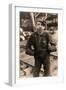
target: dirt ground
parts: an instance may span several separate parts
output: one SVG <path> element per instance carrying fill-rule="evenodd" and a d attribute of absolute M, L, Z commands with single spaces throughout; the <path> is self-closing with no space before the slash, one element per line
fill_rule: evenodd
<path fill-rule="evenodd" d="M 23 77 L 33 77 L 33 73 L 34 61 L 34 57 L 32 56 L 26 55 L 24 51 L 22 54 L 21 52 L 20 59 L 20 78 Z M 58 61 L 56 55 L 55 57 L 51 55 L 50 58 L 50 75 L 52 76 L 56 76 L 58 72 Z M 44 76 L 43 75 L 43 73 L 44 71 L 42 66 L 40 73 L 40 77 Z"/>

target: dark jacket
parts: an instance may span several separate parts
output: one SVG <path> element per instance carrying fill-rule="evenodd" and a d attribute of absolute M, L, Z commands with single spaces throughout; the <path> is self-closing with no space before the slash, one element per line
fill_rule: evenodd
<path fill-rule="evenodd" d="M 33 33 L 30 37 L 27 43 L 26 48 L 26 54 L 32 55 L 36 56 L 34 55 L 43 56 L 44 56 L 50 53 L 48 49 L 48 46 L 50 42 L 52 45 L 52 40 L 51 36 L 48 31 L 44 31 L 42 35 L 41 33 L 41 35 L 36 32 Z"/>

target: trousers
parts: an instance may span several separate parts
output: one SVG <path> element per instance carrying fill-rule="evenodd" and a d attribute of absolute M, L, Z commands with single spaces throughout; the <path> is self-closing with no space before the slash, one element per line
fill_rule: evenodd
<path fill-rule="evenodd" d="M 33 77 L 39 77 L 40 70 L 43 63 L 43 66 L 44 72 L 43 76 L 49 76 L 50 72 L 50 64 L 49 55 L 47 55 L 43 57 L 38 56 L 34 56 L 35 60 L 35 64 L 33 72 Z"/>

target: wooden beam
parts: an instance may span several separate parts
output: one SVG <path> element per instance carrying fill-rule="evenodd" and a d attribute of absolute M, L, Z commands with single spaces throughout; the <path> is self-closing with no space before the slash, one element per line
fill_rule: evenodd
<path fill-rule="evenodd" d="M 32 22 L 33 27 L 33 31 L 35 31 L 35 21 L 33 13 L 31 12 L 30 14 Z"/>

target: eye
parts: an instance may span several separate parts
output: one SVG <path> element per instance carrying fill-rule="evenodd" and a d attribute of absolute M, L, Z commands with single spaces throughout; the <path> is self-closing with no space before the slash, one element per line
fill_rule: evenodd
<path fill-rule="evenodd" d="M 39 23 L 38 25 L 40 25 Z"/>

